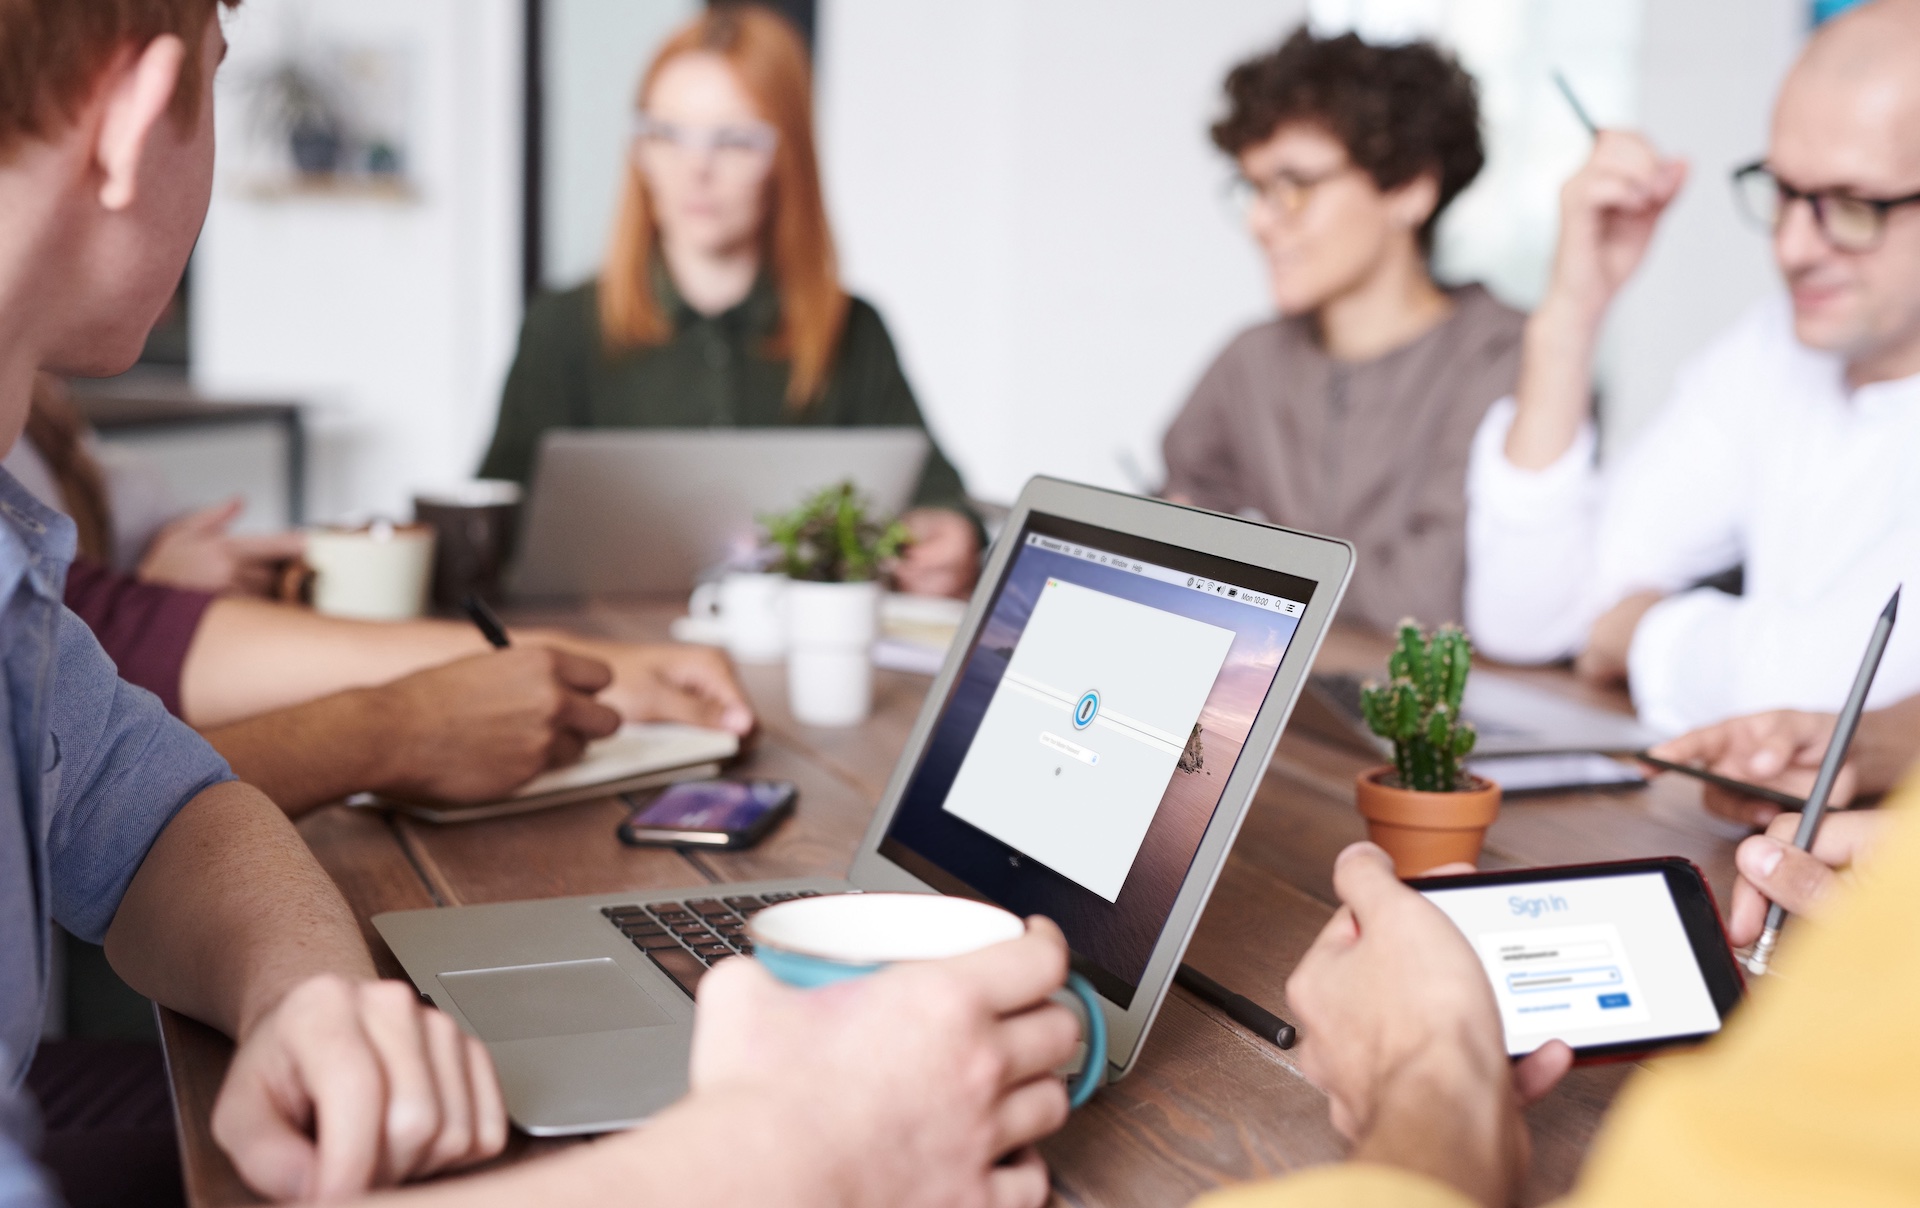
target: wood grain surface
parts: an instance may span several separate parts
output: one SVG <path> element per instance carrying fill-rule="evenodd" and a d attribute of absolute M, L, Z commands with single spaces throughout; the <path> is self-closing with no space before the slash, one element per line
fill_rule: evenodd
<path fill-rule="evenodd" d="M 753 850 L 699 854 L 625 847 L 613 835 L 627 807 L 617 800 L 589 802 L 530 815 L 439 827 L 334 807 L 311 815 L 300 827 L 363 921 L 382 910 L 683 886 L 726 880 L 844 873 L 908 737 L 930 681 L 894 672 L 877 676 L 875 715 L 860 727 L 835 730 L 802 726 L 786 708 L 784 672 L 775 666 L 741 668 L 763 726 L 733 774 L 792 780 L 801 790 L 796 814 Z M 1171 992 L 1132 1075 L 1104 1090 L 1045 1146 L 1060 1204 L 1175 1206 L 1212 1187 L 1338 1159 L 1345 1147 L 1328 1122 L 1325 1099 L 1301 1077 L 1294 1060 L 1177 988 Z M 1285 979 L 1334 909 L 1329 869 L 1338 850 L 1365 835 L 1353 803 L 1353 778 L 1375 760 L 1358 750 L 1296 731 L 1283 738 L 1190 947 L 1187 960 L 1217 980 L 1286 1014 Z M 1733 845 L 1746 832 L 1705 815 L 1692 782 L 1667 776 L 1643 792 L 1562 794 L 1508 802 L 1489 835 L 1482 866 L 1494 867 L 1678 854 L 1698 862 L 1722 896 L 1731 890 Z M 254 1203 L 211 1140 L 205 1124 L 230 1050 L 224 1037 L 170 1014 L 163 1020 L 191 1204 Z M 1632 1067 L 1618 1065 L 1579 1070 L 1530 1112 L 1536 1154 L 1524 1202 L 1544 1202 L 1568 1188 L 1608 1103 Z M 629 640 L 662 640 L 677 606 L 601 601 L 579 610 L 519 617 Z M 1375 672 L 1384 662 L 1386 639 L 1342 631 L 1329 636 L 1319 668 Z M 1625 697 L 1577 684 L 1563 671 L 1517 673 L 1561 694 L 1624 710 Z M 502 1161 L 516 1161 L 566 1143 L 517 1140 Z M 369 927 L 367 933 L 383 972 L 398 976 L 397 965 Z"/>

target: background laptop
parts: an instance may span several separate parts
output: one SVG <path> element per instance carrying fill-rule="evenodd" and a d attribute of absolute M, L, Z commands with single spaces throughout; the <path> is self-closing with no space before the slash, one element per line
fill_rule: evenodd
<path fill-rule="evenodd" d="M 569 597 L 590 594 L 666 594 L 687 592 L 702 574 L 759 546 L 757 517 L 792 509 L 812 492 L 850 478 L 884 516 L 897 514 L 908 506 L 930 448 L 926 434 L 915 428 L 824 428 L 552 430 L 542 440 L 519 542 L 520 556 L 509 578 L 509 592 L 520 597 Z"/>
<path fill-rule="evenodd" d="M 1663 738 L 1639 724 L 1632 716 L 1603 710 L 1535 687 L 1519 679 L 1477 667 L 1467 681 L 1461 712 L 1478 730 L 1474 758 L 1583 752 L 1633 753 L 1655 744 Z M 1383 674 L 1374 677 L 1337 673 L 1312 674 L 1301 703 L 1298 723 L 1309 731 L 1371 753 L 1390 753 L 1392 744 L 1371 733 L 1360 710 L 1360 692 L 1366 678 L 1384 678 Z"/>
<path fill-rule="evenodd" d="M 1122 1077 L 1134 1062 L 1352 571 L 1353 550 L 1347 543 L 1049 479 L 1033 479 L 1014 508 L 847 875 L 384 914 L 372 920 L 418 987 L 490 1046 L 513 1120 L 531 1134 L 600 1131 L 632 1123 L 684 1094 L 695 983 L 711 962 L 750 950 L 740 931 L 755 910 L 796 895 L 869 889 L 954 893 L 1053 918 L 1066 933 L 1075 965 L 1101 993 L 1111 1035 L 1109 1078 Z"/>

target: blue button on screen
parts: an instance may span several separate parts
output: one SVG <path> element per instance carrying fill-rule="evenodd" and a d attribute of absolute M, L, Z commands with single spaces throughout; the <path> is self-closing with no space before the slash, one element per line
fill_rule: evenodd
<path fill-rule="evenodd" d="M 1073 725 L 1076 730 L 1085 730 L 1092 724 L 1099 712 L 1102 698 L 1097 690 L 1089 689 L 1076 702 L 1073 719 Z"/>
<path fill-rule="evenodd" d="M 1610 993 L 1598 995 L 1598 1005 L 1603 1009 L 1615 1009 L 1628 1007 L 1630 1003 L 1629 995 L 1622 993 Z"/>

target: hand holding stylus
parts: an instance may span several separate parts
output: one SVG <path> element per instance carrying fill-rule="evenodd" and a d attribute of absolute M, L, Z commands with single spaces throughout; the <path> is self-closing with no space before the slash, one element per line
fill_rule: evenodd
<path fill-rule="evenodd" d="M 1875 624 L 1847 699 L 1836 720 L 1834 732 L 1794 832 L 1793 846 L 1803 852 L 1813 847 L 1829 798 L 1838 780 L 1879 665 L 1896 621 L 1901 591 L 1897 586 Z M 1757 976 L 1767 972 L 1787 911 L 1783 903 L 1776 899 L 1766 912 L 1764 926 L 1747 961 L 1748 971 Z"/>
<path fill-rule="evenodd" d="M 1742 842 L 1735 855 L 1739 873 L 1727 919 L 1728 939 L 1735 947 L 1751 944 L 1761 936 L 1766 914 L 1775 904 L 1797 916 L 1818 917 L 1833 894 L 1864 864 L 1888 829 L 1890 814 L 1866 809 L 1830 816 L 1819 830 L 1810 852 L 1797 849 L 1791 841 L 1799 820 L 1797 815 L 1781 815 L 1764 835 L 1755 835 Z"/>

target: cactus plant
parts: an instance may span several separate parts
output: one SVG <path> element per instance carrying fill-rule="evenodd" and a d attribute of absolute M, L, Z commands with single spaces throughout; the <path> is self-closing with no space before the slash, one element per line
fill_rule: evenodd
<path fill-rule="evenodd" d="M 1362 713 L 1373 732 L 1392 742 L 1394 765 L 1400 787 L 1422 792 L 1453 792 L 1471 789 L 1474 782 L 1461 763 L 1474 747 L 1477 736 L 1474 726 L 1460 716 L 1461 699 L 1470 668 L 1471 646 L 1467 635 L 1456 625 L 1442 625 L 1429 637 L 1412 619 L 1401 622 L 1395 647 L 1388 663 L 1389 682 L 1367 682 L 1361 694 Z"/>

